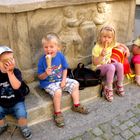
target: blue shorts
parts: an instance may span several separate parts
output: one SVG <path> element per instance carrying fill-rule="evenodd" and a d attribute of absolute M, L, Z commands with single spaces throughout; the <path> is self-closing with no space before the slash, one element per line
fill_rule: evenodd
<path fill-rule="evenodd" d="M 15 119 L 23 118 L 27 118 L 27 114 L 25 104 L 24 102 L 20 102 L 16 104 L 12 107 L 7 108 L 0 106 L 0 120 L 4 119 L 6 117 L 4 116 L 10 114 L 13 115 L 15 117 L 17 118 Z"/>
<path fill-rule="evenodd" d="M 46 93 L 47 92 L 52 96 L 54 96 L 55 92 L 60 89 L 61 90 L 62 90 L 60 86 L 60 83 L 62 82 L 54 82 L 56 83 L 52 83 L 48 85 L 45 89 Z M 63 91 L 66 91 L 70 93 L 71 94 L 73 90 L 74 86 L 78 84 L 79 85 L 78 81 L 77 81 L 73 79 L 67 78 L 66 80 L 66 84 L 64 88 L 63 87 Z"/>

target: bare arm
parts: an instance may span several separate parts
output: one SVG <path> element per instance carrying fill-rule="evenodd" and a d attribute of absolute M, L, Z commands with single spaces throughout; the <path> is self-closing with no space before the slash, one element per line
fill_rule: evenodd
<path fill-rule="evenodd" d="M 62 89 L 64 87 L 66 83 L 67 73 L 67 69 L 66 69 L 64 70 L 63 71 L 62 80 L 61 85 Z"/>
<path fill-rule="evenodd" d="M 13 71 L 9 72 L 7 72 L 11 86 L 14 88 L 12 89 L 19 89 L 19 88 L 21 85 L 21 81 L 18 80 L 15 75 Z"/>
<path fill-rule="evenodd" d="M 105 46 L 102 50 L 101 54 L 97 57 L 93 56 L 92 58 L 92 62 L 94 65 L 98 65 L 102 63 L 101 62 L 105 59 L 104 58 L 107 52 L 106 49 L 106 45 L 108 44 L 105 44 Z"/>
<path fill-rule="evenodd" d="M 45 72 L 39 75 L 38 76 L 39 79 L 42 80 L 46 79 L 47 77 L 47 76 L 51 75 L 52 71 L 52 69 L 51 68 L 47 68 Z"/>
<path fill-rule="evenodd" d="M 13 89 L 19 89 L 19 88 L 21 85 L 21 81 L 19 81 L 17 77 L 15 75 L 13 71 L 14 71 L 15 63 L 14 59 L 9 59 L 4 62 L 3 63 L 5 70 L 8 75 L 9 80 L 11 85 Z"/>

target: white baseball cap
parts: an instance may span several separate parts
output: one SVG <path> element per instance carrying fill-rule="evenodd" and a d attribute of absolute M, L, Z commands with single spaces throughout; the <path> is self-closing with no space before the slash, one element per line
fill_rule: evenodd
<path fill-rule="evenodd" d="M 7 46 L 0 46 L 0 55 L 5 52 L 13 52 L 13 50 Z"/>

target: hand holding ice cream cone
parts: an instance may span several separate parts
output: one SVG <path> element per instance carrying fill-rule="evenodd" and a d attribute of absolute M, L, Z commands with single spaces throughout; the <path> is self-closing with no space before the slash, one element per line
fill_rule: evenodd
<path fill-rule="evenodd" d="M 50 54 L 46 55 L 46 61 L 48 68 L 51 68 L 51 62 L 52 58 Z"/>

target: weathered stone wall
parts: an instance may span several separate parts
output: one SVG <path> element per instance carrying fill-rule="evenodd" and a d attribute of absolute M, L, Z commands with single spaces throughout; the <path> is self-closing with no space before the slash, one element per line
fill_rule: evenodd
<path fill-rule="evenodd" d="M 41 38 L 49 32 L 53 32 L 57 33 L 62 41 L 62 50 L 68 60 L 69 63 L 72 68 L 76 66 L 78 62 L 83 62 L 87 64 L 91 62 L 91 51 L 97 36 L 98 32 L 103 25 L 111 24 L 115 27 L 118 41 L 125 43 L 131 40 L 132 38 L 134 27 L 135 4 L 135 0 L 85 0 L 72 0 L 68 2 L 64 0 L 50 1 L 44 0 L 36 2 L 31 0 L 27 2 L 26 1 L 19 3 L 16 1 L 12 3 L 8 3 L 7 1 L 3 2 L 0 1 L 0 45 L 9 45 L 15 52 L 15 56 L 17 63 L 18 67 L 22 70 L 24 78 L 28 81 L 33 81 L 36 76 L 36 71 L 38 59 L 42 55 L 43 51 L 41 45 Z"/>

